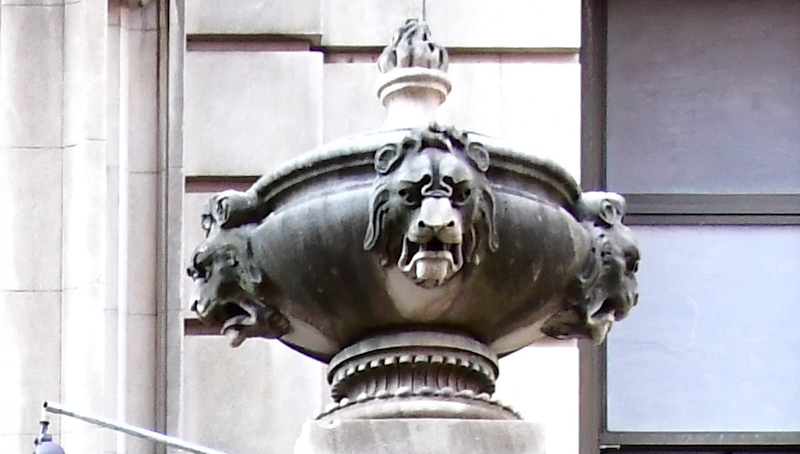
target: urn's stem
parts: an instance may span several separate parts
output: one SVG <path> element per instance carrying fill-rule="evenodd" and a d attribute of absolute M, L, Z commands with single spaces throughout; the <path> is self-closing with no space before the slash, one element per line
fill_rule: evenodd
<path fill-rule="evenodd" d="M 518 415 L 492 397 L 498 370 L 496 355 L 481 343 L 462 335 L 429 331 L 414 331 L 378 336 L 366 339 L 346 348 L 332 359 L 329 366 L 328 378 L 335 403 L 321 417 L 336 417 L 342 419 L 422 418 L 500 419 L 517 419 Z"/>

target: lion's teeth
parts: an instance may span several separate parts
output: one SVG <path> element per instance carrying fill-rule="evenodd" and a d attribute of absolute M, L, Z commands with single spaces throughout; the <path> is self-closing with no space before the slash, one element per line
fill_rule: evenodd
<path fill-rule="evenodd" d="M 416 262 L 415 269 L 416 278 L 421 280 L 424 279 L 425 273 L 426 273 L 426 269 L 425 265 L 421 262 Z"/>
<path fill-rule="evenodd" d="M 402 244 L 402 248 L 400 256 L 398 262 L 398 266 L 405 269 L 403 270 L 407 272 L 410 270 L 404 268 L 409 268 L 412 264 L 408 260 L 408 253 L 409 255 L 408 246 L 408 240 L 404 237 Z"/>
<path fill-rule="evenodd" d="M 454 272 L 456 272 L 462 268 L 463 264 L 463 250 L 460 244 L 454 246 L 455 251 L 456 253 L 454 261 Z"/>
<path fill-rule="evenodd" d="M 428 278 L 429 269 L 429 265 L 425 260 L 421 260 L 416 262 L 416 268 L 415 266 L 416 275 L 417 279 L 423 280 Z"/>

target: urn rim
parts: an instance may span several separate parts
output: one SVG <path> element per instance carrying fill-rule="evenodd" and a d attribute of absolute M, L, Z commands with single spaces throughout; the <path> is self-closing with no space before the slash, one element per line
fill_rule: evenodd
<path fill-rule="evenodd" d="M 304 153 L 273 171 L 265 174 L 258 179 L 259 198 L 272 210 L 281 205 L 281 200 L 289 196 L 299 194 L 316 179 L 335 174 L 364 171 L 370 181 L 374 175 L 373 166 L 375 152 L 385 145 L 398 142 L 420 128 L 402 128 L 357 135 L 338 139 Z M 527 186 L 526 182 L 543 185 L 551 191 L 554 201 L 568 211 L 574 214 L 582 190 L 573 176 L 561 166 L 549 159 L 540 157 L 521 148 L 494 137 L 471 131 L 462 131 L 470 140 L 481 143 L 490 153 L 491 163 L 489 170 L 489 181 L 496 186 L 491 175 L 500 172 L 508 174 L 522 182 L 522 186 Z M 524 191 L 515 191 L 511 188 L 503 189 L 524 195 Z"/>

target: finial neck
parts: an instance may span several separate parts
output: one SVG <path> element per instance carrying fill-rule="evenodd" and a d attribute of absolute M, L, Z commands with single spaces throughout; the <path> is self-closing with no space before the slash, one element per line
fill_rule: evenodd
<path fill-rule="evenodd" d="M 451 83 L 445 72 L 424 68 L 400 68 L 385 74 L 379 79 L 377 94 L 381 101 L 388 111 L 387 118 L 382 129 L 414 128 L 427 126 L 435 122 L 439 106 L 444 102 L 451 89 Z"/>

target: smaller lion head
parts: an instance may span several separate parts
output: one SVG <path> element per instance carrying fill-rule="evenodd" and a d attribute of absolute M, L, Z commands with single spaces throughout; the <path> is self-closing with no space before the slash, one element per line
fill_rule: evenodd
<path fill-rule="evenodd" d="M 251 263 L 249 251 L 249 240 L 246 230 L 238 228 L 229 230 L 220 230 L 209 236 L 195 251 L 187 272 L 199 285 L 199 296 L 192 306 L 192 310 L 196 312 L 201 319 L 213 323 L 224 323 L 243 312 L 241 303 L 255 300 L 257 288 L 261 282 L 260 271 Z"/>
<path fill-rule="evenodd" d="M 477 263 L 483 244 L 493 251 L 499 246 L 495 226 L 495 200 L 484 174 L 488 167 L 489 153 L 479 144 L 466 142 L 463 137 L 446 131 L 431 129 L 412 134 L 399 145 L 387 145 L 376 152 L 375 167 L 379 175 L 373 190 L 370 203 L 370 218 L 364 243 L 365 250 L 377 249 L 385 265 L 393 262 L 410 279 L 422 287 L 433 287 L 442 285 L 460 271 L 466 263 Z"/>
<path fill-rule="evenodd" d="M 199 286 L 199 296 L 191 308 L 205 324 L 220 325 L 222 333 L 231 337 L 231 346 L 239 346 L 247 337 L 259 337 L 276 338 L 288 333 L 290 329 L 288 320 L 275 309 L 262 303 L 258 293 L 264 280 L 261 269 L 256 265 L 250 241 L 251 225 L 228 229 L 208 228 L 208 217 L 203 215 L 203 226 L 211 232 L 206 239 L 195 251 L 187 272 Z"/>
<path fill-rule="evenodd" d="M 613 193 L 589 192 L 581 196 L 586 205 L 591 205 L 588 200 L 597 199 L 597 208 L 593 209 L 587 220 L 588 228 L 593 234 L 594 240 L 593 249 L 601 265 L 600 286 L 603 290 L 596 300 L 595 307 L 590 308 L 590 315 L 596 319 L 622 320 L 638 302 L 638 283 L 635 273 L 639 270 L 640 250 L 631 229 L 622 223 L 626 205 L 623 197 Z"/>
<path fill-rule="evenodd" d="M 590 337 L 598 339 L 604 338 L 614 321 L 623 320 L 637 303 L 639 294 L 638 283 L 635 274 L 638 270 L 640 255 L 639 249 L 630 229 L 622 224 L 617 224 L 608 228 L 603 229 L 593 228 L 600 230 L 596 234 L 593 248 L 600 263 L 600 272 L 598 282 L 587 310 L 588 324 L 599 333 Z"/>
<path fill-rule="evenodd" d="M 625 318 L 638 301 L 639 291 L 636 275 L 640 259 L 640 250 L 631 230 L 621 222 L 625 212 L 625 199 L 618 194 L 601 192 L 587 192 L 582 195 L 578 214 L 591 239 L 591 250 L 585 265 L 574 280 L 574 302 L 565 310 L 554 315 L 543 327 L 543 332 L 553 337 L 583 337 L 590 338 L 599 343 L 603 341 L 614 322 Z"/>

